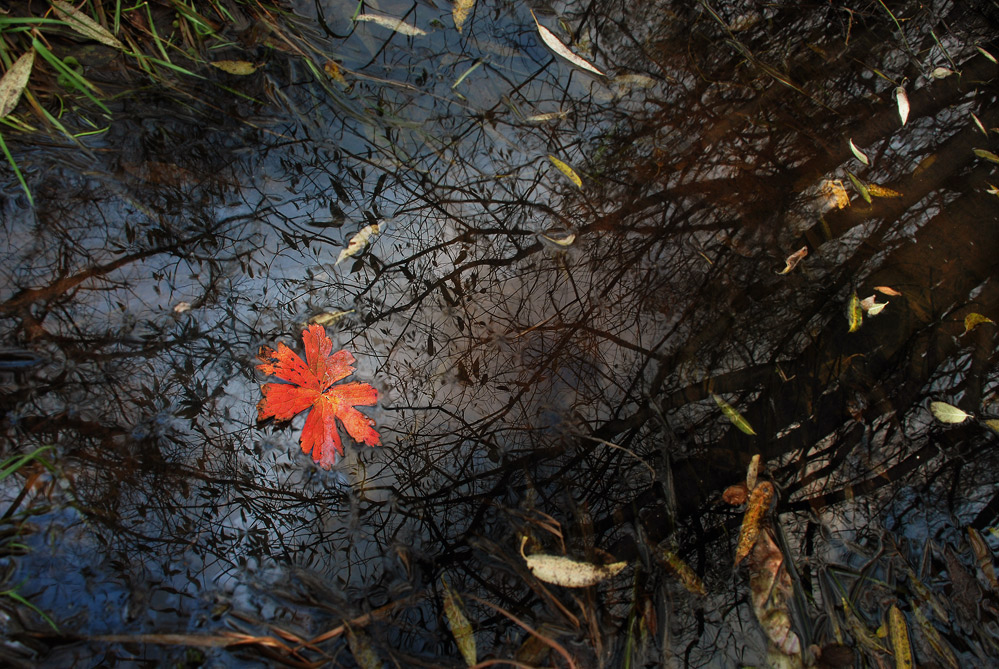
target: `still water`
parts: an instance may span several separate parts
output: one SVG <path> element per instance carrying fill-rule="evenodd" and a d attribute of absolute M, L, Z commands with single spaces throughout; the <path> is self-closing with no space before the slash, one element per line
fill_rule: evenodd
<path fill-rule="evenodd" d="M 83 106 L 66 109 L 64 123 L 105 129 L 71 144 L 61 135 L 2 131 L 33 195 L 32 205 L 11 170 L 3 171 L 0 282 L 0 404 L 4 458 L 48 449 L 2 481 L 4 590 L 15 590 L 59 628 L 15 598 L 3 596 L 3 660 L 16 666 L 464 666 L 446 617 L 443 578 L 462 598 L 482 666 L 887 666 L 908 650 L 924 666 L 988 665 L 999 659 L 993 528 L 999 521 L 996 324 L 967 316 L 999 319 L 996 19 L 986 2 L 664 2 L 530 5 L 478 0 L 458 31 L 450 4 L 321 0 L 277 8 L 234 4 L 207 51 L 201 60 L 251 62 L 247 75 L 173 55 L 202 79 L 166 72 L 171 85 L 150 84 L 128 58 L 64 29 L 49 36 L 55 53 L 74 56 L 107 97 L 110 117 Z M 301 330 L 315 322 L 357 359 L 353 380 L 375 386 L 379 448 L 352 443 L 331 471 L 319 468 L 297 443 L 305 420 L 257 423 L 259 347 L 285 344 L 302 354 Z M 528 555 L 564 556 L 593 566 L 625 561 L 624 570 L 584 589 L 563 587 L 532 575 L 521 549 Z M 725 502 L 740 482 L 752 498 L 773 487 L 753 552 L 734 566 L 746 507 Z M 147 20 L 185 44 L 181 3 L 150 6 Z M 931 401 L 954 405 L 969 416 L 949 424 L 933 417 Z M 555 54 L 538 25 L 601 75 Z M 337 262 L 352 237 L 379 225 L 361 249 Z M 25 45 L 21 33 L 4 36 L 16 56 Z M 745 479 L 759 453 L 759 484 Z"/>

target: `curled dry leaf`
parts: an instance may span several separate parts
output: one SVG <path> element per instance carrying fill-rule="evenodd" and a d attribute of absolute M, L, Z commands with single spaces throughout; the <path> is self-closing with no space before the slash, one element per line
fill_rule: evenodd
<path fill-rule="evenodd" d="M 716 394 L 712 394 L 712 397 L 723 413 L 730 421 L 733 425 L 746 434 L 756 436 L 755 432 L 747 420 L 733 407 Z"/>
<path fill-rule="evenodd" d="M 338 264 L 348 258 L 352 257 L 362 250 L 369 242 L 371 238 L 380 232 L 380 225 L 376 223 L 367 226 L 354 235 L 349 241 L 347 246 L 341 251 L 335 264 Z"/>
<path fill-rule="evenodd" d="M 876 316 L 889 304 L 888 302 L 882 303 L 876 303 L 876 295 L 872 295 L 867 298 L 864 298 L 860 303 L 862 309 L 870 316 Z"/>
<path fill-rule="evenodd" d="M 374 13 L 367 13 L 356 16 L 356 21 L 370 22 L 380 26 L 407 36 L 422 36 L 428 34 L 424 30 L 396 18 Z"/>
<path fill-rule="evenodd" d="M 17 105 L 30 77 L 35 56 L 35 50 L 32 48 L 18 58 L 0 80 L 0 118 L 6 117 Z"/>
<path fill-rule="evenodd" d="M 126 51 L 126 47 L 105 28 L 85 14 L 68 3 L 61 0 L 48 0 L 57 16 L 76 32 L 86 37 L 122 51 Z"/>
<path fill-rule="evenodd" d="M 865 165 L 869 165 L 870 163 L 869 158 L 856 146 L 851 138 L 849 141 L 849 145 L 852 152 L 857 159 Z"/>
<path fill-rule="evenodd" d="M 734 506 L 742 505 L 748 498 L 749 494 L 749 490 L 745 483 L 738 483 L 726 488 L 722 495 L 723 501 L 728 504 Z"/>
<path fill-rule="evenodd" d="M 462 33 L 464 24 L 474 8 L 475 0 L 455 0 L 452 10 L 452 15 L 455 27 L 459 33 Z"/>
<path fill-rule="evenodd" d="M 863 310 L 860 300 L 855 292 L 851 296 L 848 304 L 847 313 L 849 325 L 849 332 L 856 332 L 861 327 L 863 318 Z"/>
<path fill-rule="evenodd" d="M 914 667 L 913 658 L 906 621 L 904 616 L 894 603 L 890 608 L 888 614 L 888 627 L 890 640 L 895 657 L 895 664 L 898 669 L 908 669 Z"/>
<path fill-rule="evenodd" d="M 441 580 L 444 588 L 444 600 L 443 604 L 446 617 L 453 636 L 465 662 L 470 667 L 476 664 L 477 660 L 476 642 L 471 625 L 464 613 L 461 598 L 449 585 L 442 574 Z"/>
<path fill-rule="evenodd" d="M 974 312 L 967 315 L 964 320 L 965 334 L 976 328 L 979 324 L 987 323 L 996 324 L 993 320 L 979 313 L 974 313 Z"/>
<path fill-rule="evenodd" d="M 763 521 L 770 508 L 775 492 L 773 484 L 767 481 L 762 481 L 751 491 L 747 509 L 744 515 L 736 550 L 735 563 L 736 568 L 749 554 L 759 537 Z"/>
<path fill-rule="evenodd" d="M 786 258 L 786 267 L 778 273 L 782 275 L 788 273 L 794 269 L 802 259 L 806 257 L 808 253 L 808 249 L 806 245 Z"/>
<path fill-rule="evenodd" d="M 585 587 L 590 586 L 615 575 L 627 566 L 627 562 L 618 562 L 605 565 L 596 565 L 589 563 L 579 562 L 563 556 L 536 554 L 530 556 L 524 555 L 524 546 L 528 538 L 524 537 L 520 546 L 521 553 L 530 571 L 540 580 L 565 587 Z"/>
<path fill-rule="evenodd" d="M 578 67 L 604 77 L 604 73 L 587 61 L 574 53 L 564 44 L 548 29 L 539 23 L 532 9 L 531 11 L 532 17 L 535 21 L 538 30 L 543 42 L 557 54 Z"/>
<path fill-rule="evenodd" d="M 950 404 L 939 401 L 933 401 L 930 405 L 931 412 L 936 419 L 944 423 L 953 424 L 958 424 L 963 422 L 972 416 L 961 409 Z"/>
<path fill-rule="evenodd" d="M 550 155 L 548 157 L 554 166 L 572 181 L 578 188 L 582 189 L 582 180 L 578 175 L 569 165 L 554 156 Z"/>
<path fill-rule="evenodd" d="M 906 124 L 910 110 L 910 104 L 904 87 L 900 86 L 895 89 L 895 93 L 898 111 L 903 127 Z"/>
<path fill-rule="evenodd" d="M 553 237 L 543 233 L 540 233 L 541 237 L 558 246 L 565 247 L 572 245 L 576 238 L 575 233 L 569 233 L 559 237 Z"/>
<path fill-rule="evenodd" d="M 874 290 L 888 296 L 902 296 L 901 292 L 887 286 L 875 286 Z"/>

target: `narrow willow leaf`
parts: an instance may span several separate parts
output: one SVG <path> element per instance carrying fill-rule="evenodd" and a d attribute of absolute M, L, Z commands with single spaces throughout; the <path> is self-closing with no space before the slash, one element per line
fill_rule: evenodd
<path fill-rule="evenodd" d="M 889 610 L 888 622 L 889 636 L 895 657 L 895 664 L 897 669 L 911 669 L 914 665 L 907 625 L 904 616 L 894 603 Z"/>
<path fill-rule="evenodd" d="M 452 15 L 455 27 L 459 33 L 462 33 L 464 24 L 474 8 L 475 0 L 456 0 L 452 9 Z"/>
<path fill-rule="evenodd" d="M 532 9 L 531 13 L 543 42 L 557 54 L 577 66 L 581 68 L 601 76 L 605 74 L 587 61 L 571 51 L 548 29 L 539 23 Z"/>
<path fill-rule="evenodd" d="M 964 320 L 965 334 L 969 332 L 979 325 L 985 323 L 996 324 L 993 320 L 979 313 L 969 313 Z"/>
<path fill-rule="evenodd" d="M 423 30 L 399 19 L 379 14 L 367 13 L 359 15 L 354 19 L 357 21 L 370 22 L 401 34 L 409 36 L 422 36 L 428 34 Z"/>
<path fill-rule="evenodd" d="M 352 257 L 362 250 L 369 242 L 371 238 L 379 233 L 380 229 L 380 225 L 376 223 L 367 226 L 354 235 L 350 240 L 346 248 L 341 251 L 335 264 L 338 264 L 348 258 Z"/>
<path fill-rule="evenodd" d="M 552 164 L 571 180 L 578 188 L 582 189 L 582 180 L 574 170 L 566 163 L 551 155 L 547 156 L 552 163 Z"/>
<path fill-rule="evenodd" d="M 851 150 L 856 158 L 865 165 L 869 165 L 870 163 L 868 157 L 856 146 L 851 138 L 849 141 L 849 145 Z"/>
<path fill-rule="evenodd" d="M 973 113 L 971 113 L 973 120 L 980 131 L 988 138 L 988 131 L 982 123 L 980 119 Z"/>
<path fill-rule="evenodd" d="M 754 454 L 751 459 L 751 461 L 747 469 L 746 481 L 745 481 L 747 490 L 753 490 L 756 486 L 759 470 L 760 454 Z"/>
<path fill-rule="evenodd" d="M 248 61 L 238 60 L 220 60 L 210 62 L 211 65 L 227 73 L 234 75 L 245 76 L 251 74 L 261 66 Z"/>
<path fill-rule="evenodd" d="M 902 193 L 870 182 L 867 186 L 868 191 L 871 196 L 881 198 L 902 198 Z"/>
<path fill-rule="evenodd" d="M 540 123 L 555 120 L 567 118 L 567 112 L 561 111 L 548 113 L 533 115 L 526 118 L 525 121 L 533 123 Z"/>
<path fill-rule="evenodd" d="M 936 79 L 942 79 L 950 76 L 954 74 L 954 71 L 948 68 L 944 67 L 937 67 L 932 70 L 931 76 Z"/>
<path fill-rule="evenodd" d="M 989 52 L 980 47 L 975 48 L 981 53 L 989 60 L 995 64 L 999 64 L 994 56 Z"/>
<path fill-rule="evenodd" d="M 85 14 L 68 3 L 58 0 L 48 0 L 58 17 L 79 34 L 121 51 L 127 51 L 125 46 L 105 28 Z"/>
<path fill-rule="evenodd" d="M 748 556 L 759 537 L 763 521 L 770 508 L 774 495 L 774 487 L 769 481 L 760 481 L 750 493 L 747 510 L 744 515 L 736 548 L 735 563 L 736 567 Z"/>
<path fill-rule="evenodd" d="M 984 149 L 975 148 L 973 151 L 975 155 L 979 157 L 990 161 L 994 163 L 999 163 L 999 158 L 996 154 Z"/>
<path fill-rule="evenodd" d="M 471 625 L 464 613 L 460 596 L 452 590 L 442 574 L 441 580 L 444 588 L 444 610 L 450 628 L 460 652 L 469 668 L 477 663 L 477 654 L 475 638 Z"/>
<path fill-rule="evenodd" d="M 536 554 L 529 556 L 525 555 L 523 549 L 528 538 L 524 537 L 521 544 L 521 553 L 529 569 L 539 580 L 566 587 L 585 587 L 590 586 L 615 575 L 627 566 L 627 562 L 619 562 L 606 565 L 598 565 L 575 561 L 567 557 L 554 555 Z"/>
<path fill-rule="evenodd" d="M 856 332 L 861 327 L 863 318 L 863 311 L 860 300 L 855 291 L 851 296 L 848 305 L 847 313 L 849 325 L 849 332 Z"/>
<path fill-rule="evenodd" d="M 702 581 L 688 564 L 673 551 L 667 547 L 661 545 L 656 548 L 655 554 L 658 559 L 669 571 L 675 575 L 688 592 L 702 596 L 706 595 L 706 589 Z"/>
<path fill-rule="evenodd" d="M 979 568 L 982 572 L 994 593 L 999 593 L 999 584 L 993 563 L 993 559 L 991 550 L 980 533 L 974 527 L 968 526 L 967 530 L 969 536 L 969 540 Z"/>
<path fill-rule="evenodd" d="M 871 195 L 867 187 L 854 175 L 848 171 L 847 173 L 852 183 L 864 200 L 869 204 L 871 203 Z"/>
<path fill-rule="evenodd" d="M 746 419 L 733 407 L 716 394 L 712 394 L 713 399 L 722 411 L 724 415 L 728 418 L 733 425 L 743 432 L 750 435 L 757 435 Z"/>
<path fill-rule="evenodd" d="M 35 49 L 31 49 L 18 58 L 0 80 L 0 118 L 6 117 L 17 105 L 30 77 L 35 56 Z"/>
<path fill-rule="evenodd" d="M 784 269 L 777 274 L 783 275 L 788 273 L 794 269 L 802 259 L 806 257 L 808 253 L 808 247 L 803 247 L 786 258 L 786 265 Z"/>
<path fill-rule="evenodd" d="M 556 245 L 564 247 L 568 247 L 574 242 L 576 237 L 575 233 L 569 233 L 563 237 L 554 237 L 541 233 L 541 237 Z"/>
<path fill-rule="evenodd" d="M 903 126 L 906 124 L 910 110 L 910 104 L 904 87 L 900 86 L 895 89 L 895 94 L 898 108 L 898 112 Z"/>
<path fill-rule="evenodd" d="M 998 434 L 999 434 L 999 419 L 990 419 L 983 421 L 985 425 Z"/>
<path fill-rule="evenodd" d="M 890 287 L 886 286 L 875 286 L 874 290 L 888 296 L 901 296 L 902 294 L 898 291 Z"/>
<path fill-rule="evenodd" d="M 970 417 L 970 414 L 954 406 L 944 402 L 936 401 L 930 403 L 930 408 L 932 413 L 936 419 L 942 422 L 952 424 L 958 424 L 963 422 Z"/>

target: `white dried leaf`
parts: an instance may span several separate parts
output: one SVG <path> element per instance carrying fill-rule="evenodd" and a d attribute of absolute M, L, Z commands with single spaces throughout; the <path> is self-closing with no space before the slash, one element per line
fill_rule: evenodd
<path fill-rule="evenodd" d="M 578 67 L 594 73 L 601 76 L 605 74 L 587 61 L 569 50 L 567 46 L 560 41 L 551 31 L 539 23 L 532 10 L 531 14 L 535 21 L 540 35 L 544 43 L 556 53 Z"/>
<path fill-rule="evenodd" d="M 954 71 L 948 68 L 944 67 L 938 67 L 931 71 L 931 76 L 936 79 L 940 79 L 945 78 L 954 74 Z"/>
<path fill-rule="evenodd" d="M 896 100 L 898 107 L 898 112 L 903 126 L 906 124 L 910 109 L 909 101 L 905 89 L 900 86 L 895 89 Z"/>
<path fill-rule="evenodd" d="M 341 251 L 335 264 L 338 264 L 348 258 L 352 257 L 362 250 L 369 242 L 371 238 L 379 233 L 380 229 L 380 225 L 376 223 L 367 226 L 354 235 L 348 243 L 347 247 Z"/>
<path fill-rule="evenodd" d="M 32 48 L 18 58 L 0 80 L 0 118 L 6 117 L 17 105 L 23 91 L 26 87 L 31 73 L 36 51 Z"/>
<path fill-rule="evenodd" d="M 541 237 L 556 245 L 564 247 L 568 247 L 574 242 L 576 237 L 575 233 L 569 233 L 562 237 L 553 237 L 543 233 L 541 233 Z"/>
<path fill-rule="evenodd" d="M 383 15 L 371 13 L 357 15 L 355 21 L 371 22 L 404 35 L 411 36 L 422 36 L 428 34 L 424 30 L 395 18 Z"/>
<path fill-rule="evenodd" d="M 868 157 L 856 146 L 851 138 L 849 141 L 849 145 L 851 150 L 856 158 L 865 165 L 869 165 L 870 163 Z"/>
<path fill-rule="evenodd" d="M 619 562 L 606 565 L 598 565 L 576 561 L 564 556 L 537 554 L 526 556 L 523 551 L 527 538 L 523 537 L 521 545 L 521 553 L 530 571 L 540 580 L 565 587 L 588 587 L 617 574 L 627 566 L 627 562 Z"/>

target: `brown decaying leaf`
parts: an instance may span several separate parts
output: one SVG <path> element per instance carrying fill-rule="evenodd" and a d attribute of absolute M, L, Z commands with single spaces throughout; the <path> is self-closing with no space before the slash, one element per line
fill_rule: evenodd
<path fill-rule="evenodd" d="M 746 502 L 749 495 L 749 491 L 745 483 L 741 482 L 725 489 L 722 495 L 723 502 L 733 506 L 738 506 Z"/>
<path fill-rule="evenodd" d="M 739 565 L 749 554 L 758 539 L 763 521 L 770 508 L 774 495 L 774 487 L 769 481 L 762 481 L 751 491 L 748 506 L 743 519 L 735 555 L 735 566 Z"/>
<path fill-rule="evenodd" d="M 452 10 L 452 15 L 455 27 L 459 33 L 462 33 L 464 24 L 469 16 L 475 4 L 475 0 L 455 0 Z"/>
<path fill-rule="evenodd" d="M 992 552 L 979 531 L 970 526 L 967 529 L 971 546 L 978 566 L 982 572 L 994 593 L 999 593 L 999 582 L 997 578 L 993 562 Z"/>
<path fill-rule="evenodd" d="M 792 585 L 783 554 L 772 537 L 769 531 L 763 530 L 752 550 L 747 564 L 750 574 L 749 583 L 751 604 L 755 615 L 768 639 L 773 643 L 775 650 L 786 656 L 797 656 L 801 650 L 801 641 L 792 630 L 789 605 L 792 598 Z M 785 666 L 775 657 L 773 666 Z"/>
<path fill-rule="evenodd" d="M 0 118 L 6 117 L 17 105 L 30 77 L 35 56 L 35 50 L 32 48 L 18 58 L 0 80 Z"/>
<path fill-rule="evenodd" d="M 898 291 L 890 287 L 886 286 L 875 286 L 874 290 L 888 296 L 901 296 L 902 294 Z"/>

